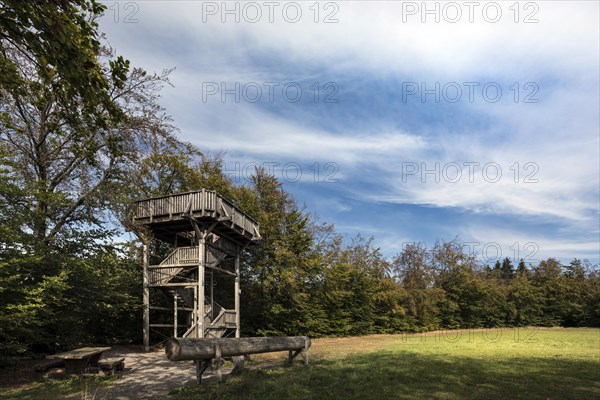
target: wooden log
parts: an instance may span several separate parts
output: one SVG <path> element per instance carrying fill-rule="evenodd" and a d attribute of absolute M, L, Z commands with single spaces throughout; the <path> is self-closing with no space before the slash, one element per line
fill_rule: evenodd
<path fill-rule="evenodd" d="M 311 344 L 310 338 L 305 336 L 298 336 L 294 337 L 263 337 L 241 338 L 172 338 L 166 343 L 165 352 L 169 360 L 174 361 L 211 359 L 216 357 L 215 345 L 219 345 L 221 352 L 220 356 L 225 357 L 293 350 L 305 350 L 309 348 Z"/>

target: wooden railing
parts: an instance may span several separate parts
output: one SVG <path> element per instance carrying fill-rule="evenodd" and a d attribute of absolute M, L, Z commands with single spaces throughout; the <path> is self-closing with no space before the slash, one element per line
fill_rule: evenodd
<path fill-rule="evenodd" d="M 213 235 L 212 240 L 206 242 L 210 252 L 215 250 L 229 254 L 237 254 L 238 250 L 237 244 L 231 241 L 224 238 L 219 238 Z"/>
<path fill-rule="evenodd" d="M 236 314 L 235 310 L 225 310 L 223 321 L 224 325 L 228 327 L 236 327 Z"/>
<path fill-rule="evenodd" d="M 179 247 L 173 250 L 159 265 L 163 266 L 174 265 L 172 266 L 188 265 L 192 265 L 197 264 L 199 260 L 198 247 L 194 246 L 188 247 Z"/>
<path fill-rule="evenodd" d="M 163 216 L 177 216 L 181 217 L 186 212 L 194 213 L 209 214 L 214 213 L 215 218 L 229 219 L 234 224 L 253 235 L 258 236 L 258 223 L 241 211 L 235 207 L 232 203 L 218 195 L 213 191 L 201 190 L 203 191 L 185 193 L 142 200 L 136 202 L 133 211 L 133 220 L 150 218 L 150 219 Z"/>
<path fill-rule="evenodd" d="M 148 270 L 149 274 L 149 283 L 152 285 L 158 285 L 167 283 L 184 269 L 180 266 L 188 266 L 197 264 L 199 260 L 198 253 L 198 247 L 178 247 L 171 252 L 158 266 L 150 266 Z"/>
<path fill-rule="evenodd" d="M 168 283 L 171 279 L 182 271 L 184 267 L 188 267 L 198 265 L 199 261 L 198 247 L 194 246 L 180 247 L 173 250 L 160 264 L 149 266 L 149 280 L 151 285 L 158 285 Z M 205 261 L 207 265 L 215 264 L 221 261 L 225 254 L 224 251 L 230 251 L 232 247 L 236 249 L 235 244 L 223 239 L 218 239 L 215 243 L 211 243 L 207 248 Z"/>
<path fill-rule="evenodd" d="M 204 335 L 206 337 L 222 337 L 225 332 L 229 329 L 236 328 L 236 315 L 235 310 L 229 310 L 224 308 L 216 302 L 213 302 L 214 308 L 209 304 L 205 304 L 204 309 L 204 326 L 205 330 Z M 197 325 L 192 325 L 184 334 L 182 337 L 195 337 Z"/>
<path fill-rule="evenodd" d="M 217 204 L 217 193 L 210 191 L 202 191 L 200 192 L 192 192 L 152 198 L 138 201 L 134 210 L 134 219 L 163 215 L 178 214 L 185 213 L 188 209 L 193 210 L 198 210 L 215 211 Z"/>
<path fill-rule="evenodd" d="M 183 270 L 183 268 L 177 267 L 162 268 L 158 267 L 149 267 L 148 270 L 149 285 L 162 285 L 167 283 L 181 271 Z"/>

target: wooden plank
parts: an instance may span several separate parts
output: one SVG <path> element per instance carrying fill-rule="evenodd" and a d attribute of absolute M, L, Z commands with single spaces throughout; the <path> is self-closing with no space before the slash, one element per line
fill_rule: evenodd
<path fill-rule="evenodd" d="M 148 287 L 187 287 L 192 286 L 198 284 L 195 282 L 182 282 L 178 283 L 163 283 L 149 284 Z"/>
<path fill-rule="evenodd" d="M 85 347 L 76 349 L 69 351 L 52 355 L 45 357 L 48 359 L 77 360 L 79 360 L 91 357 L 95 355 L 111 349 L 111 347 Z"/>
<path fill-rule="evenodd" d="M 173 311 L 173 309 L 168 307 L 151 306 L 149 307 L 151 310 L 170 311 L 168 312 Z M 178 306 L 178 310 L 183 311 L 193 311 L 193 309 L 191 308 L 189 308 Z"/>
<path fill-rule="evenodd" d="M 205 267 L 221 272 L 230 276 L 236 276 L 236 274 L 235 273 L 222 268 L 217 267 L 213 265 L 208 265 Z"/>
<path fill-rule="evenodd" d="M 168 307 L 151 306 L 150 305 L 150 310 L 157 310 L 168 311 L 172 311 L 172 309 Z"/>
<path fill-rule="evenodd" d="M 192 261 L 185 260 L 184 259 L 185 263 L 173 264 L 158 264 L 149 266 L 149 270 L 174 269 L 182 269 L 185 267 L 196 267 L 198 263 L 198 260 Z"/>

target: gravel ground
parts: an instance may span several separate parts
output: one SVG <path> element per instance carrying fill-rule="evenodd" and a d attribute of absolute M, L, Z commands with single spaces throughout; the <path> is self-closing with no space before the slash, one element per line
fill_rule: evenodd
<path fill-rule="evenodd" d="M 108 387 L 103 388 L 93 395 L 95 399 L 127 400 L 132 399 L 165 399 L 171 389 L 185 385 L 196 385 L 195 372 L 195 366 L 192 361 L 173 362 L 169 361 L 162 350 L 148 353 L 142 352 L 140 348 L 125 348 L 115 347 L 110 351 L 105 353 L 107 357 L 125 357 L 125 369 L 120 378 L 113 384 Z"/>

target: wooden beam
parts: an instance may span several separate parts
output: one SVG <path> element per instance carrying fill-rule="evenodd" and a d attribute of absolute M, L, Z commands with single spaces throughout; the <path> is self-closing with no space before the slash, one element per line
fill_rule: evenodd
<path fill-rule="evenodd" d="M 199 224 L 197 220 L 191 216 L 186 216 L 186 220 L 187 218 L 190 222 L 195 232 L 197 239 L 201 239 L 204 238 L 204 234 L 200 228 Z"/>
<path fill-rule="evenodd" d="M 165 307 L 153 306 L 149 306 L 150 310 L 157 310 L 168 311 L 172 311 L 171 308 Z"/>
<path fill-rule="evenodd" d="M 204 280 L 205 268 L 205 257 L 206 253 L 205 242 L 205 238 L 206 237 L 202 236 L 199 241 L 198 248 L 199 255 L 198 272 L 198 295 L 196 308 L 197 308 L 197 322 L 196 334 L 198 338 L 204 338 L 204 318 L 205 312 L 204 308 L 205 294 Z"/>
<path fill-rule="evenodd" d="M 183 269 L 197 266 L 197 261 L 192 262 L 194 263 L 190 262 L 186 264 L 160 264 L 150 265 L 148 268 L 151 270 L 159 269 L 178 268 L 183 268 Z"/>
<path fill-rule="evenodd" d="M 169 311 L 173 311 L 173 309 L 168 307 L 150 306 L 150 310 Z M 182 307 L 178 306 L 178 310 L 183 311 L 193 311 L 193 309 L 191 308 Z"/>
<path fill-rule="evenodd" d="M 178 296 L 176 292 L 174 295 L 174 305 L 173 309 L 174 317 L 174 326 L 173 337 L 177 338 L 178 330 Z"/>
<path fill-rule="evenodd" d="M 192 286 L 191 283 L 192 282 L 182 282 L 180 283 L 169 283 L 153 284 L 149 284 L 148 287 L 187 287 Z M 194 285 L 196 285 L 195 282 Z"/>
<path fill-rule="evenodd" d="M 211 265 L 207 265 L 207 267 L 212 269 L 226 274 L 232 276 L 236 276 L 236 274 L 235 273 L 222 268 Z"/>

